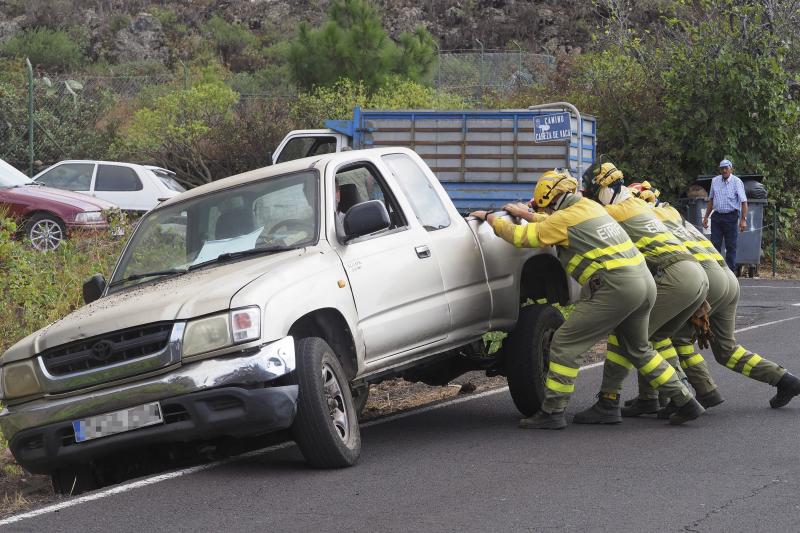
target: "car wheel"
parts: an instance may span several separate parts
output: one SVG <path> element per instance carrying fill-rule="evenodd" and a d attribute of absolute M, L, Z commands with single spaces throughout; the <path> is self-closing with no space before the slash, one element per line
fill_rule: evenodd
<path fill-rule="evenodd" d="M 28 219 L 24 227 L 25 235 L 30 241 L 32 246 L 39 251 L 45 251 L 54 250 L 59 247 L 66 236 L 66 230 L 62 221 L 58 218 L 52 215 L 40 213 Z"/>
<path fill-rule="evenodd" d="M 99 486 L 95 478 L 92 468 L 88 465 L 69 468 L 63 468 L 52 471 L 50 475 L 53 488 L 56 493 L 64 495 L 74 495 L 93 490 Z"/>
<path fill-rule="evenodd" d="M 506 341 L 506 371 L 510 393 L 517 408 L 524 416 L 531 416 L 539 409 L 544 398 L 544 383 L 549 363 L 549 350 L 553 335 L 564 321 L 563 315 L 551 305 L 530 305 L 520 309 L 516 328 Z"/>
<path fill-rule="evenodd" d="M 294 383 L 299 387 L 297 412 L 292 428 L 293 437 L 308 463 L 315 468 L 339 468 L 354 465 L 360 455 L 361 441 L 357 415 L 347 378 L 337 357 L 328 344 L 320 338 L 311 337 L 298 340 L 297 346 L 297 368 L 292 375 Z"/>

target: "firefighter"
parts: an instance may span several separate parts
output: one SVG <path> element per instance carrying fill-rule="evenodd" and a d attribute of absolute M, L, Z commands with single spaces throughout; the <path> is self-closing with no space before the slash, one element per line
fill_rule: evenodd
<path fill-rule="evenodd" d="M 583 175 L 588 195 L 603 204 L 610 216 L 620 224 L 646 259 L 648 267 L 653 274 L 657 289 L 657 297 L 649 318 L 648 337 L 660 356 L 676 369 L 679 378 L 686 379 L 678 364 L 678 353 L 669 339 L 695 312 L 704 303 L 708 289 L 708 280 L 696 259 L 654 214 L 645 202 L 633 196 L 623 184 L 624 176 L 611 162 L 603 162 L 602 158 Z M 593 406 L 575 415 L 574 423 L 608 424 L 621 422 L 620 394 L 624 380 L 633 365 L 615 330 L 609 337 L 603 379 L 597 401 Z M 626 414 L 637 406 L 626 408 Z M 650 381 L 654 389 L 658 381 Z"/>
<path fill-rule="evenodd" d="M 569 401 L 585 352 L 612 329 L 616 330 L 618 340 L 630 356 L 630 361 L 670 398 L 678 408 L 669 421 L 673 425 L 697 418 L 704 411 L 678 377 L 675 370 L 652 349 L 647 340 L 648 315 L 655 299 L 655 285 L 642 256 L 622 229 L 600 205 L 576 194 L 577 182 L 565 169 L 545 172 L 536 185 L 532 205 L 548 212 L 549 216 L 531 216 L 532 221 L 525 225 L 514 224 L 486 211 L 475 211 L 471 215 L 489 222 L 497 235 L 517 247 L 539 247 L 555 245 L 560 249 L 559 257 L 569 274 L 583 286 L 582 297 L 563 325 L 554 334 L 550 348 L 549 366 L 545 383 L 545 398 L 538 412 L 520 421 L 520 428 L 561 429 L 567 426 L 564 411 Z"/>
<path fill-rule="evenodd" d="M 771 407 L 778 408 L 787 404 L 792 398 L 800 393 L 800 380 L 780 366 L 745 348 L 737 343 L 734 335 L 736 311 L 740 290 L 738 281 L 712 243 L 693 225 L 685 221 L 678 211 L 670 205 L 661 203 L 653 210 L 656 214 L 690 250 L 704 269 L 709 281 L 708 301 L 710 305 L 709 323 L 696 325 L 687 322 L 672 338 L 680 360 L 680 364 L 698 395 L 698 400 L 707 407 L 720 404 L 723 400 L 703 358 L 695 349 L 694 338 L 698 338 L 701 347 L 710 347 L 717 362 L 742 375 L 775 386 L 778 392 L 769 400 Z M 634 184 L 630 187 L 639 197 L 654 206 L 658 203 L 658 191 L 647 182 Z M 639 401 L 647 401 L 650 411 L 657 405 L 652 400 L 658 396 L 652 389 L 643 391 L 641 382 Z"/>

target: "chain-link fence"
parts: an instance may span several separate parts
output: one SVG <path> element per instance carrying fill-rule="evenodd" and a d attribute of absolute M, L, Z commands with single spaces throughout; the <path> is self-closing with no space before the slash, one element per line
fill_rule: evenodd
<path fill-rule="evenodd" d="M 117 129 L 128 121 L 137 107 L 137 99 L 152 98 L 190 85 L 188 70 L 184 67 L 183 72 L 137 76 L 91 76 L 80 74 L 57 77 L 36 76 L 29 67 L 27 79 L 21 78 L 17 86 L 0 86 L 0 158 L 22 169 L 35 173 L 51 164 L 64 159 L 96 159 L 99 154 L 108 154 Z M 555 65 L 555 59 L 551 56 L 509 50 L 475 49 L 469 50 L 439 50 L 437 64 L 433 77 L 433 84 L 437 89 L 460 95 L 468 102 L 480 102 L 486 92 L 507 92 L 515 88 L 545 81 Z M 240 107 L 251 107 L 259 102 L 262 107 L 294 98 L 277 94 L 241 94 Z"/>
<path fill-rule="evenodd" d="M 508 92 L 517 87 L 528 86 L 546 81 L 550 73 L 555 68 L 555 60 L 553 56 L 517 51 L 487 49 L 471 50 L 439 50 L 438 61 L 433 83 L 438 89 L 456 93 L 468 99 L 480 100 L 486 91 L 499 92 Z"/>

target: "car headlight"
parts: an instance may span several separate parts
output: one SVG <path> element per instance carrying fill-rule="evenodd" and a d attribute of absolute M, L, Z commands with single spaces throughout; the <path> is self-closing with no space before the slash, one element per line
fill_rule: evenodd
<path fill-rule="evenodd" d="M 75 222 L 80 223 L 85 223 L 104 222 L 105 218 L 101 211 L 92 211 L 88 212 L 84 212 L 78 213 L 75 217 Z"/>
<path fill-rule="evenodd" d="M 188 322 L 184 331 L 182 356 L 186 357 L 208 352 L 241 343 L 260 339 L 260 309 L 256 306 L 235 310 Z"/>
<path fill-rule="evenodd" d="M 0 393 L 3 399 L 12 399 L 35 395 L 42 393 L 42 388 L 35 371 L 35 363 L 32 359 L 16 363 L 12 363 L 4 366 L 0 374 Z"/>

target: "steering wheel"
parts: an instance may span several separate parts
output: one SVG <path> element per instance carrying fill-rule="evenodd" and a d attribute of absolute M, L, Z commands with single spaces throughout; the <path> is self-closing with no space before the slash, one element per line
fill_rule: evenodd
<path fill-rule="evenodd" d="M 275 244 L 287 246 L 306 239 L 309 237 L 310 225 L 308 221 L 300 219 L 288 219 L 277 223 L 271 227 L 268 231 L 264 232 L 264 241 Z M 300 238 L 293 238 L 297 236 Z"/>

